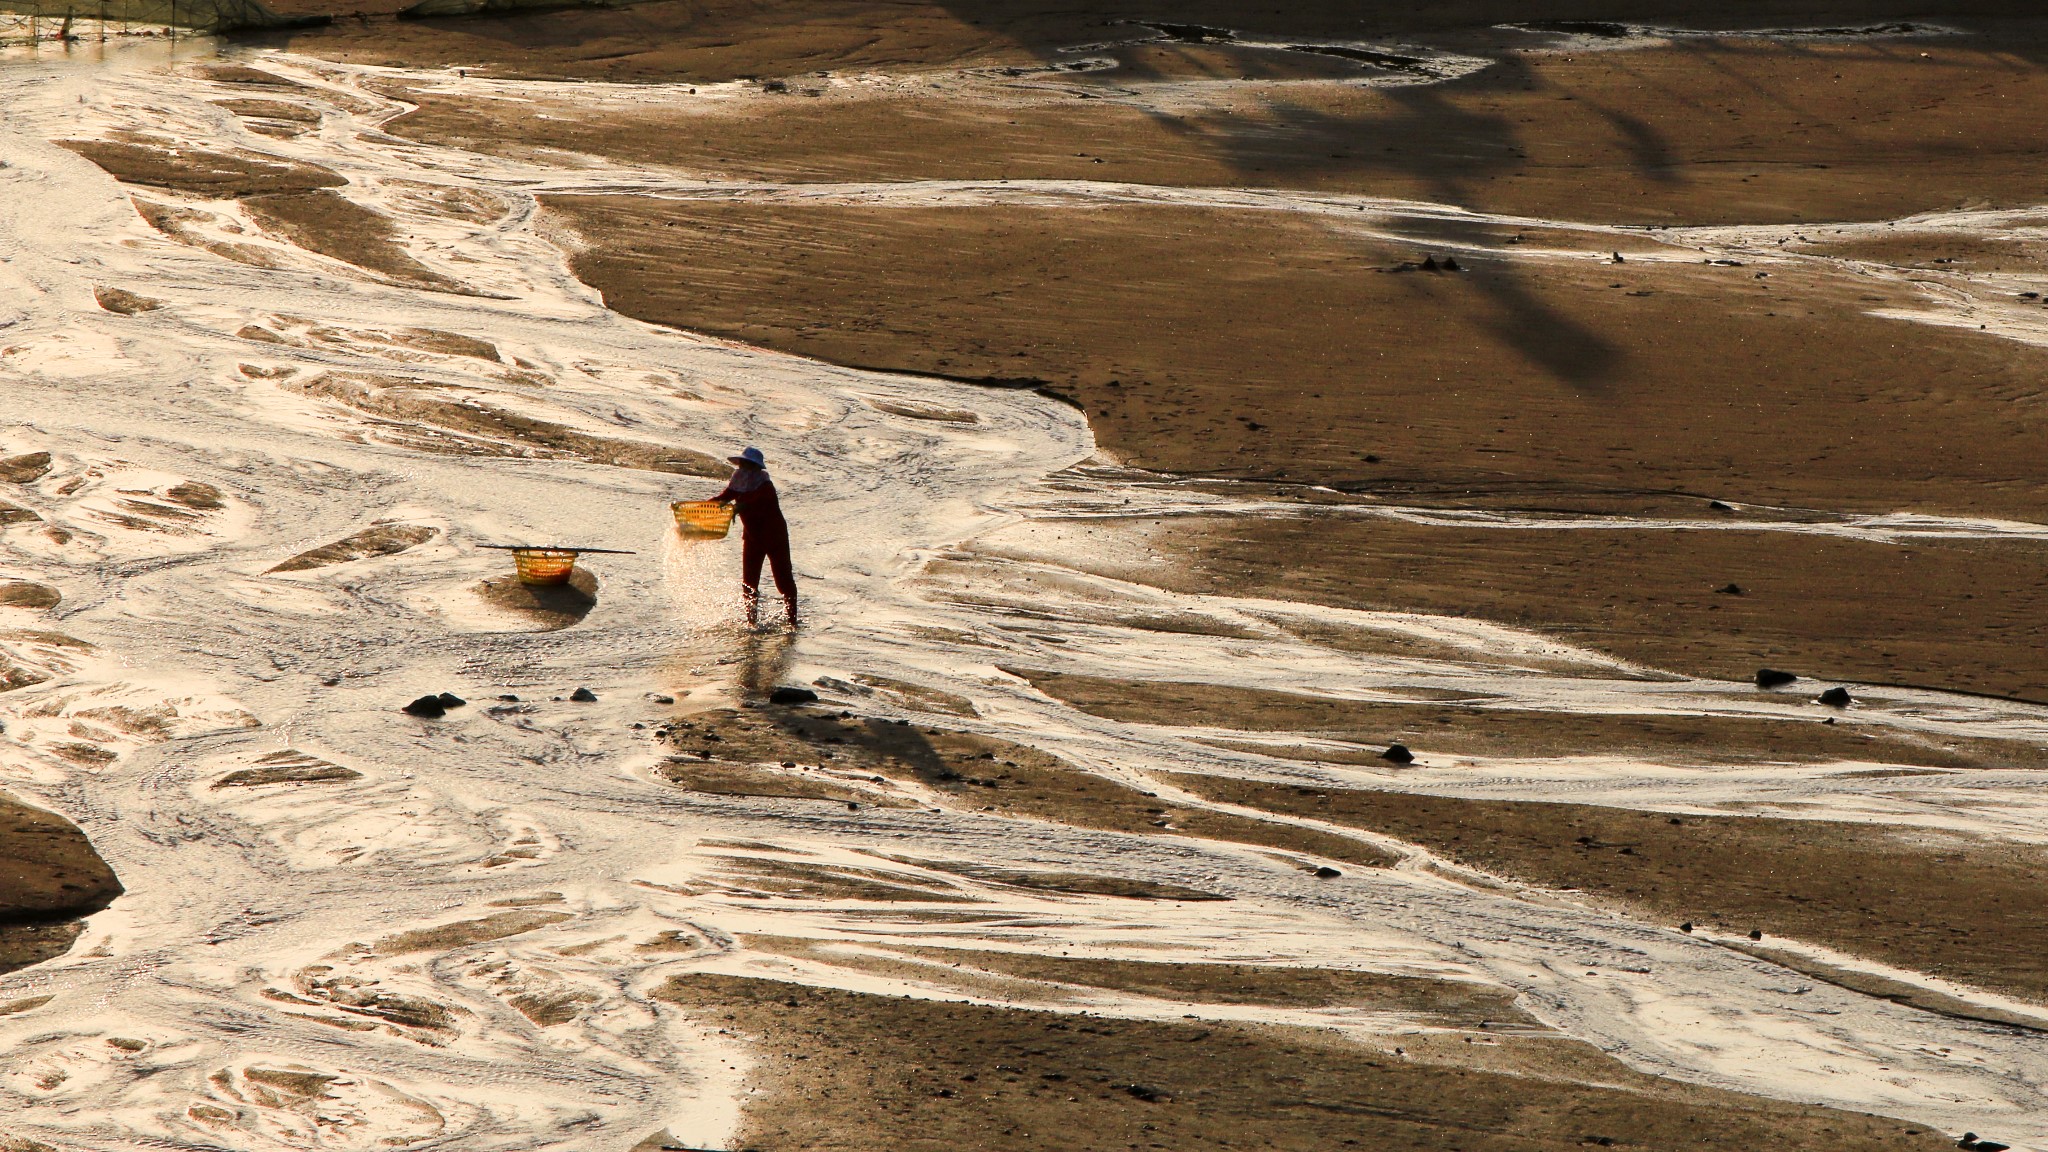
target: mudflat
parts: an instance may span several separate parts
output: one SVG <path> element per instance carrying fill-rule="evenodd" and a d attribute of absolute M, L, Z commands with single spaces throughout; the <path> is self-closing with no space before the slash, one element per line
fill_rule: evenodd
<path fill-rule="evenodd" d="M 1489 1058 L 1512 1071 L 1460 1067 L 1474 1058 L 1415 1039 L 1364 1045 L 1307 1030 L 1077 1016 L 876 995 L 740 977 L 692 974 L 664 984 L 659 997 L 754 1040 L 760 1061 L 742 1140 L 754 1148 L 1063 1149 L 1188 1148 L 1246 1144 L 1285 1149 L 1387 1146 L 1514 1151 L 1608 1145 L 1849 1150 L 1942 1146 L 1943 1137 L 1899 1121 L 1745 1097 L 1632 1072 L 1577 1044 L 1488 1038 Z"/>

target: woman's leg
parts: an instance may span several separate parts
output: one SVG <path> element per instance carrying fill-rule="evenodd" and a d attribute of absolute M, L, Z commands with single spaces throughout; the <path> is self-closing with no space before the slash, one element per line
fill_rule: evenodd
<path fill-rule="evenodd" d="M 749 625 L 757 623 L 758 607 L 758 588 L 763 561 L 767 558 L 769 550 L 766 542 L 751 534 L 743 534 L 743 599 Z M 786 554 L 786 542 L 783 548 Z"/>
<path fill-rule="evenodd" d="M 798 601 L 789 541 L 786 536 L 771 543 L 768 549 L 768 557 L 775 585 L 785 602 L 789 622 L 794 625 L 798 619 Z"/>

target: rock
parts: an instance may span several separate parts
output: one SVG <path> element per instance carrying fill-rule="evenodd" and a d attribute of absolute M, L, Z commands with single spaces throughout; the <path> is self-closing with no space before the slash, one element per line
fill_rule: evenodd
<path fill-rule="evenodd" d="M 817 693 L 809 689 L 792 686 L 782 686 L 774 689 L 768 698 L 771 703 L 781 705 L 792 705 L 814 703 L 819 699 Z"/>
<path fill-rule="evenodd" d="M 1458 272 L 1463 270 L 1461 265 L 1456 261 L 1454 257 L 1447 257 L 1442 266 L 1444 271 Z"/>
<path fill-rule="evenodd" d="M 1758 929 L 1752 929 L 1748 935 L 1748 938 L 1753 941 L 1761 941 L 1763 937 L 1763 933 Z"/>
<path fill-rule="evenodd" d="M 438 695 L 424 695 L 404 706 L 401 711 L 414 716 L 425 718 L 441 718 L 445 713 L 446 709 Z"/>
<path fill-rule="evenodd" d="M 1755 683 L 1758 687 L 1768 689 L 1782 686 L 1792 683 L 1798 679 L 1797 675 L 1791 673 L 1767 668 L 1757 670 L 1754 679 Z"/>
<path fill-rule="evenodd" d="M 503 702 L 519 702 L 520 697 L 515 694 L 500 694 L 497 699 Z"/>
<path fill-rule="evenodd" d="M 1342 876 L 1341 871 L 1335 868 L 1327 866 L 1320 866 L 1315 869 L 1313 874 L 1320 879 L 1325 879 L 1338 878 Z"/>
<path fill-rule="evenodd" d="M 444 691 L 438 694 L 436 698 L 444 709 L 451 709 L 465 706 L 468 701 L 449 692 Z"/>
<path fill-rule="evenodd" d="M 1419 266 L 1422 270 L 1431 271 L 1437 271 L 1441 268 L 1432 256 L 1426 256 Z"/>
<path fill-rule="evenodd" d="M 1850 694 L 1845 688 L 1837 686 L 1824 691 L 1818 698 L 1818 702 L 1827 706 L 1839 708 L 1846 708 L 1851 702 L 1852 698 Z"/>
<path fill-rule="evenodd" d="M 1625 258 L 1617 251 L 1613 251 L 1611 258 L 1611 262 L 1617 264 L 1625 263 Z"/>
<path fill-rule="evenodd" d="M 1381 755 L 1382 759 L 1398 765 L 1404 765 L 1414 762 L 1415 756 L 1404 744 L 1394 743 L 1389 745 Z"/>
<path fill-rule="evenodd" d="M 586 687 L 580 687 L 570 694 L 569 700 L 580 702 L 597 702 L 598 696 Z"/>
<path fill-rule="evenodd" d="M 117 288 L 95 287 L 96 302 L 107 312 L 131 316 L 163 307 L 163 301 L 143 296 Z"/>
<path fill-rule="evenodd" d="M 1715 590 L 1720 594 L 1735 595 L 1739 596 L 1744 594 L 1743 589 L 1736 583 L 1731 582 Z"/>
<path fill-rule="evenodd" d="M 21 484 L 27 484 L 39 479 L 50 471 L 53 457 L 47 452 L 33 452 L 0 459 L 0 480 Z"/>
<path fill-rule="evenodd" d="M 675 703 L 675 697 L 664 694 L 649 694 L 649 698 L 653 703 L 666 705 Z"/>
<path fill-rule="evenodd" d="M 1979 1138 L 1972 1132 L 1966 1132 L 1957 1143 L 1957 1147 L 1972 1152 L 2005 1152 L 2010 1146 L 2003 1143 Z"/>
<path fill-rule="evenodd" d="M 1688 921 L 1683 923 L 1679 926 L 1679 930 L 1683 933 L 1690 934 L 1694 929 L 1693 923 Z"/>
<path fill-rule="evenodd" d="M 1139 1084 L 1128 1084 L 1120 1086 L 1126 1093 L 1138 1099 L 1149 1102 L 1164 1102 L 1172 1099 L 1170 1093 L 1153 1087 Z"/>
<path fill-rule="evenodd" d="M 1708 502 L 1708 507 L 1713 510 L 1724 512 L 1731 512 L 1734 510 L 1732 506 L 1720 500 L 1713 500 Z"/>

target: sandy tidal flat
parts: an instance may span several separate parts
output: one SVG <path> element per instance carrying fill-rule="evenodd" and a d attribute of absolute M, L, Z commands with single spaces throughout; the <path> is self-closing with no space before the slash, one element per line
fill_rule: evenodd
<path fill-rule="evenodd" d="M 758 205 L 793 196 L 784 180 L 388 133 L 423 89 L 462 102 L 616 100 L 689 111 L 688 83 L 616 92 L 260 55 L 227 67 L 142 51 L 0 69 L 0 590 L 0 618 L 0 781 L 78 822 L 128 889 L 61 958 L 0 978 L 0 1134 L 55 1147 L 591 1147 L 1189 1146 L 1221 1131 L 1307 1149 L 1341 1145 L 1938 1147 L 1967 1129 L 2048 1147 L 2038 967 L 2012 964 L 2040 916 L 2024 875 L 2044 837 L 2035 766 L 2048 714 L 2005 695 L 2031 668 L 2016 660 L 1978 697 L 1945 680 L 1857 692 L 1853 714 L 1737 680 L 1727 650 L 1693 663 L 1451 604 L 1192 576 L 1173 522 L 1257 523 L 1371 497 L 1370 484 L 1305 492 L 1188 457 L 1198 483 L 1117 468 L 1099 452 L 1214 451 L 1223 438 L 1141 430 L 1092 403 L 946 377 L 1043 377 L 1043 347 L 1017 373 L 893 358 L 913 338 L 805 345 L 801 276 L 763 267 L 748 227 L 806 228 Z M 1861 824 L 1924 840 L 1911 881 L 1938 888 L 1943 855 L 1994 844 L 2002 873 L 1975 893 L 2017 926 L 1992 950 L 1945 921 L 1895 933 L 1927 891 L 1856 907 L 1853 882 L 1747 936 L 1754 911 L 1813 894 L 1763 874 L 1687 932 L 1671 921 L 1712 896 L 1714 851 L 1761 859 L 1806 837 L 1799 866 L 1820 874 Z M 791 511 L 810 625 L 796 636 L 738 626 L 732 546 L 676 542 L 665 503 L 710 491 L 717 460 L 743 442 L 765 447 Z M 1064 178 L 1030 191 L 1041 231 L 1125 242 L 1144 220 L 1253 210 L 1227 227 L 1314 250 L 1317 203 L 1183 188 L 1193 205 L 1104 207 L 1122 192 Z M 1019 192 L 893 174 L 797 212 L 894 214 L 850 257 L 803 236 L 786 247 L 904 284 L 902 221 L 928 240 L 950 211 L 1006 211 Z M 1611 820 L 1719 830 L 1642 889 L 1551 834 L 1570 819 L 1618 854 Z M 1923 527 L 2037 541 L 2024 487 L 1962 503 L 1971 478 L 1941 472 L 1914 491 Z M 635 550 L 587 559 L 574 602 L 520 602 L 489 544 L 546 541 Z M 1621 519 L 1643 511 L 1579 464 L 1545 480 Z M 773 289 L 796 301 L 746 332 L 670 310 L 681 300 L 724 316 Z M 1104 339 L 1037 308 L 1047 344 L 1093 366 Z M 670 270 L 668 288 L 626 305 L 653 271 L 604 282 L 634 255 Z M 465 700 L 436 721 L 397 712 L 412 697 L 445 690 Z M 1719 300 L 1721 264 L 1655 272 Z M 736 84 L 718 95 L 765 115 L 780 95 Z M 1612 275 L 1560 247 L 1560 283 Z M 963 332 L 1002 332 L 1003 309 L 972 305 Z M 818 691 L 814 706 L 764 703 L 788 683 Z M 1848 480 L 1824 471 L 1805 497 L 1832 503 Z M 1880 918 L 1884 948 L 1859 947 L 1857 916 Z M 1410 769 L 1379 757 L 1397 735 L 1421 755 Z M 1555 241 L 1586 222 L 1521 219 Z"/>

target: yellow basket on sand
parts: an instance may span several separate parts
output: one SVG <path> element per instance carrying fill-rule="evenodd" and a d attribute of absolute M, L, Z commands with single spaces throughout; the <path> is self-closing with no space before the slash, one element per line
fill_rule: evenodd
<path fill-rule="evenodd" d="M 518 579 L 526 585 L 554 586 L 569 583 L 579 552 L 567 550 L 534 548 L 513 550 Z"/>
<path fill-rule="evenodd" d="M 721 539 L 727 536 L 734 514 L 734 506 L 728 503 L 701 500 L 677 502 L 671 506 L 679 534 L 686 538 L 703 539 Z"/>

